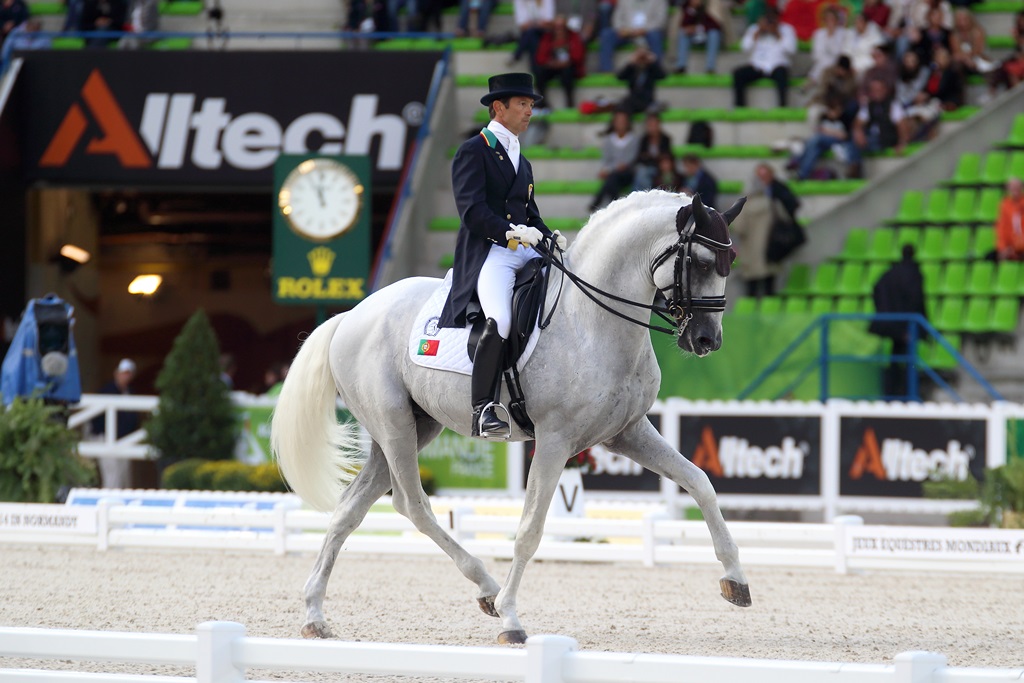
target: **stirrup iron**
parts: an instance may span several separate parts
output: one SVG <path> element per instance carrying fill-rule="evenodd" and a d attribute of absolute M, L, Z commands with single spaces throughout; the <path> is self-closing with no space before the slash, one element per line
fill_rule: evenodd
<path fill-rule="evenodd" d="M 497 400 L 488 403 L 480 409 L 479 416 L 475 416 L 476 422 L 475 426 L 477 434 L 480 438 L 491 440 L 498 440 L 507 441 L 511 439 L 511 416 L 507 408 Z M 499 409 L 505 413 L 505 427 L 507 431 L 503 433 L 491 432 L 484 432 L 480 423 L 484 415 L 489 409 Z"/>

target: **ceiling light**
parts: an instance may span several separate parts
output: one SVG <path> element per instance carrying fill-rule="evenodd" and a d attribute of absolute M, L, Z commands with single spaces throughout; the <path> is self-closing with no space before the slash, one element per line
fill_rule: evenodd
<path fill-rule="evenodd" d="M 61 256 L 77 263 L 78 264 L 85 264 L 90 260 L 91 256 L 89 252 L 82 248 L 72 244 L 65 244 L 61 247 L 59 252 Z"/>
<path fill-rule="evenodd" d="M 128 287 L 128 292 L 131 294 L 144 295 L 148 296 L 154 294 L 162 284 L 162 276 L 155 274 L 143 274 L 135 277 Z"/>

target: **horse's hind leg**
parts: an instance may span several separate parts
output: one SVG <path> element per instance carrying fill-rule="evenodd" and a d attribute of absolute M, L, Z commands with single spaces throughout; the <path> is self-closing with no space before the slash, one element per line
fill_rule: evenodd
<path fill-rule="evenodd" d="M 469 553 L 450 536 L 438 523 L 430 507 L 429 500 L 422 487 L 416 455 L 418 450 L 410 452 L 410 445 L 396 431 L 396 435 L 383 445 L 388 458 L 393 483 L 392 502 L 397 511 L 410 519 L 417 529 L 436 543 L 454 562 L 462 574 L 478 587 L 477 599 L 480 609 L 490 616 L 498 616 L 494 609 L 494 599 L 499 590 L 499 585 L 489 574 L 481 560 Z M 427 417 L 421 417 L 417 422 L 417 430 L 422 435 L 426 430 L 437 429 L 430 438 L 434 438 L 442 429 L 438 423 Z"/>
<path fill-rule="evenodd" d="M 343 492 L 331 520 L 313 570 L 305 585 L 304 591 L 307 614 L 307 620 L 300 633 L 307 638 L 327 638 L 332 636 L 322 611 L 327 585 L 339 551 L 347 538 L 360 524 L 371 507 L 392 486 L 386 460 L 379 446 L 373 443 L 367 460 L 355 478 Z"/>
<path fill-rule="evenodd" d="M 609 449 L 627 456 L 639 464 L 679 484 L 692 496 L 702 512 L 712 537 L 716 555 L 725 568 L 725 574 L 720 582 L 723 597 L 730 602 L 739 606 L 749 606 L 751 602 L 747 581 L 739 561 L 738 549 L 726 525 L 717 501 L 717 496 L 706 474 L 669 445 L 648 420 L 642 419 L 605 444 Z"/>

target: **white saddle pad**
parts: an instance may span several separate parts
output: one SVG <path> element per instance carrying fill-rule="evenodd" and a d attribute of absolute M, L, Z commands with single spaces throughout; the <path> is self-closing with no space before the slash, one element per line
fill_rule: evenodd
<path fill-rule="evenodd" d="M 415 318 L 409 339 L 409 352 L 411 360 L 420 366 L 470 375 L 472 374 L 472 363 L 467 351 L 470 328 L 440 328 L 438 324 L 441 313 L 452 284 L 452 270 L 449 270 L 442 283 L 425 303 Z M 537 343 L 541 330 L 537 325 L 532 332 L 525 349 L 516 366 L 520 371 L 524 368 Z"/>

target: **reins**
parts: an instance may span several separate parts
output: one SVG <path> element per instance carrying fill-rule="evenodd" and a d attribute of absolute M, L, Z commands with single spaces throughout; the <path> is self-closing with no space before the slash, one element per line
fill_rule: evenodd
<path fill-rule="evenodd" d="M 695 233 L 695 220 L 692 215 L 684 226 L 677 226 L 678 241 L 667 248 L 655 258 L 651 265 L 651 275 L 674 254 L 673 281 L 670 286 L 658 289 L 658 295 L 665 298 L 665 304 L 648 304 L 627 299 L 606 291 L 582 279 L 565 266 L 561 258 L 562 251 L 552 240 L 538 244 L 534 247 L 544 258 L 545 265 L 552 265 L 574 284 L 595 304 L 619 318 L 650 330 L 672 335 L 680 335 L 692 317 L 694 311 L 720 312 L 725 310 L 726 300 L 724 295 L 693 298 L 691 286 L 692 244 L 696 241 L 715 251 L 724 251 L 732 248 L 732 241 L 724 243 Z M 631 306 L 651 311 L 672 327 L 666 327 L 650 324 L 622 313 L 600 299 L 597 295 Z M 561 295 L 562 287 L 560 282 L 558 296 L 545 318 L 544 311 L 547 296 L 542 304 L 540 328 L 544 329 L 549 325 Z M 663 293 L 668 289 L 672 289 L 672 296 L 668 297 Z M 685 267 L 685 288 L 682 280 Z"/>

